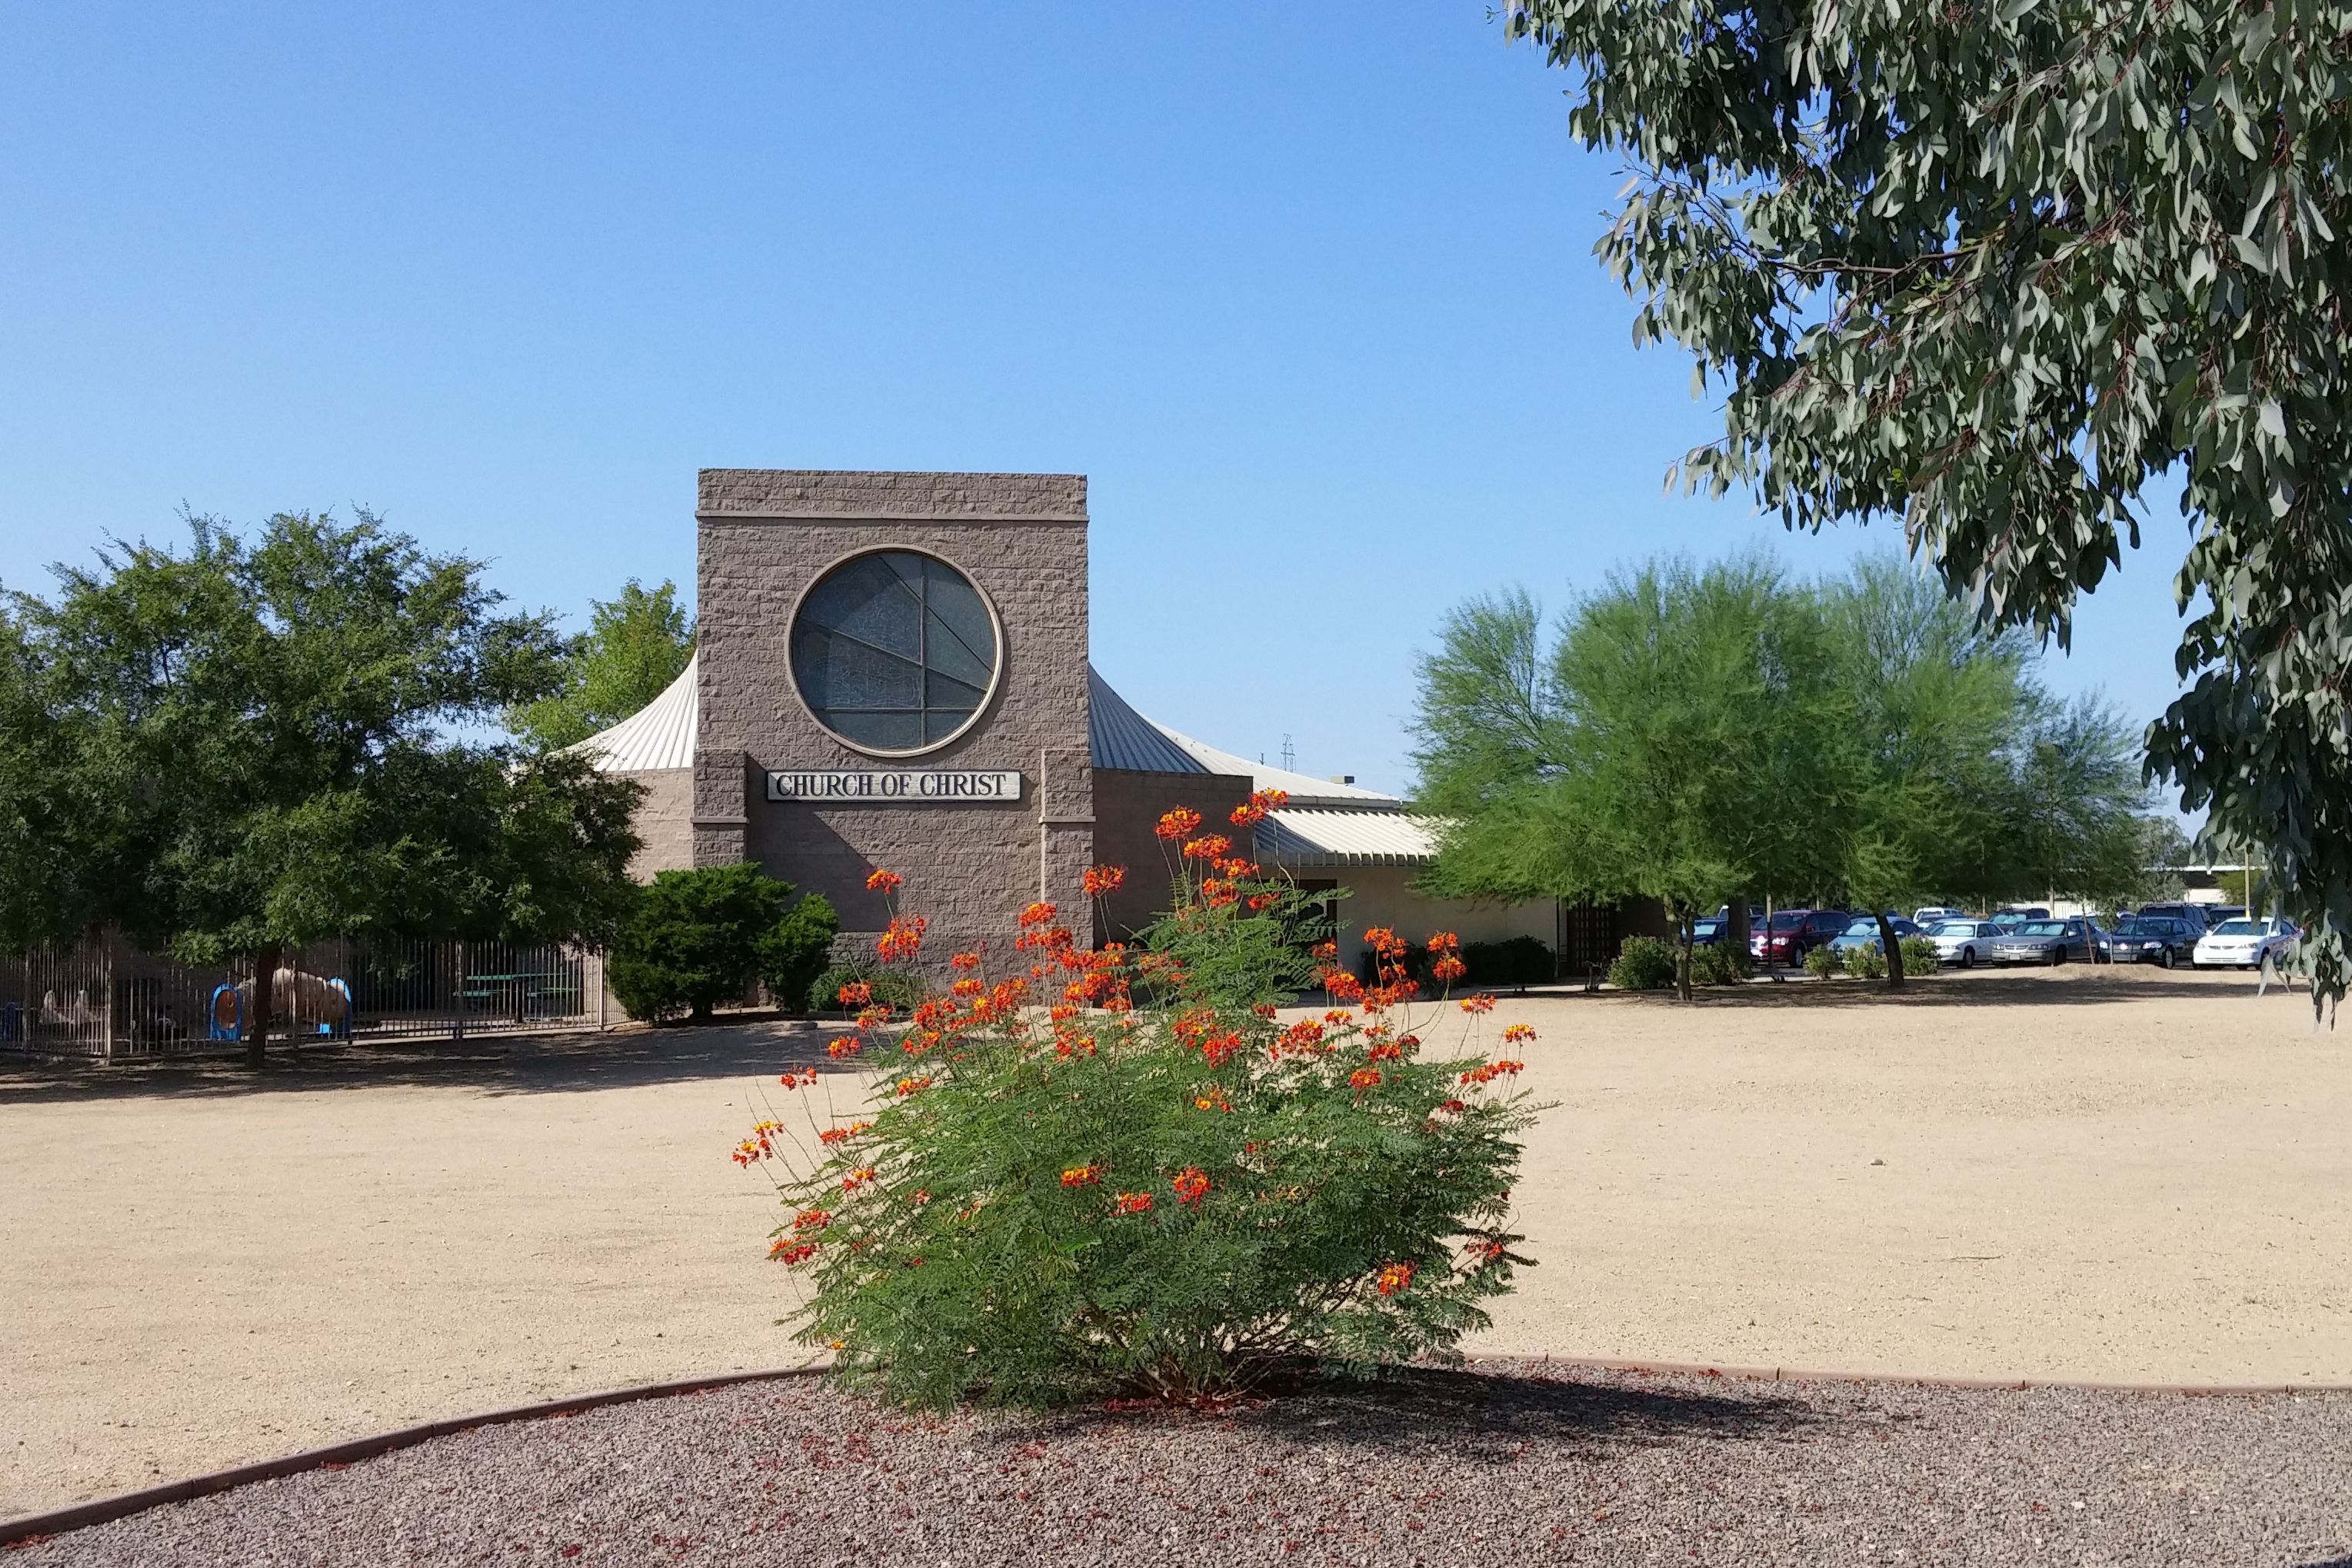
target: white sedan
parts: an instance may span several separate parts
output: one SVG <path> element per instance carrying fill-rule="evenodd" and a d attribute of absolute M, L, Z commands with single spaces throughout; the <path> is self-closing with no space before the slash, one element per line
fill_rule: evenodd
<path fill-rule="evenodd" d="M 2300 931 L 2290 922 L 2273 917 L 2260 919 L 2240 918 L 2227 921 L 2196 941 L 2191 961 L 2196 967 L 2257 967 L 2271 958 L 2282 955 L 2295 943 Z"/>
<path fill-rule="evenodd" d="M 1927 934 L 1936 946 L 1940 963 L 1972 968 L 1978 962 L 1990 960 L 1993 941 L 2002 934 L 2001 929 L 1990 922 L 1964 918 L 1946 920 L 1930 927 Z"/>

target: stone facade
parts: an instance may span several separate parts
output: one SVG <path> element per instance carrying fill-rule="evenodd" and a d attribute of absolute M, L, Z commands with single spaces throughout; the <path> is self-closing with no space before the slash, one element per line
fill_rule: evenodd
<path fill-rule="evenodd" d="M 1154 830 L 1162 814 L 1180 806 L 1198 811 L 1205 821 L 1202 831 L 1225 833 L 1244 857 L 1255 856 L 1254 830 L 1231 824 L 1230 812 L 1251 797 L 1254 780 L 1246 776 L 1102 768 L 1094 774 L 1097 820 L 1096 851 L 1099 862 L 1124 867 L 1127 874 L 1121 889 L 1103 902 L 1104 938 L 1123 939 L 1150 923 L 1170 906 L 1174 862 L 1172 849 L 1158 839 Z"/>
<path fill-rule="evenodd" d="M 930 919 L 927 956 L 982 940 L 1009 944 L 1018 910 L 1041 896 L 1057 904 L 1083 944 L 1094 938 L 1079 879 L 1094 857 L 1094 784 L 1087 747 L 1087 572 L 1086 479 L 1078 476 L 703 470 L 698 492 L 699 726 L 693 788 L 693 855 L 698 865 L 753 859 L 770 874 L 828 897 L 848 933 L 877 933 L 888 918 L 885 901 L 865 886 L 876 868 L 904 873 L 903 907 Z M 973 723 L 951 742 L 914 758 L 881 758 L 853 748 L 817 724 L 793 686 L 788 653 L 793 612 L 805 589 L 843 559 L 883 548 L 929 552 L 961 570 L 989 600 L 1003 631 L 995 689 Z M 799 769 L 1012 769 L 1023 776 L 1017 801 L 860 806 L 768 801 L 767 771 Z"/>

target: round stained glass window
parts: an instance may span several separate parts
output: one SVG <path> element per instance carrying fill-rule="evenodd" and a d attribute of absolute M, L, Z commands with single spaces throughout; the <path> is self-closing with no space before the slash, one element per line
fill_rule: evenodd
<path fill-rule="evenodd" d="M 819 723 L 853 747 L 878 753 L 904 755 L 943 744 L 969 727 L 987 700 L 1001 660 L 997 622 L 980 592 L 963 574 L 938 559 L 912 551 L 885 550 L 855 557 L 828 571 L 802 599 L 791 630 L 790 660 L 796 689 Z"/>

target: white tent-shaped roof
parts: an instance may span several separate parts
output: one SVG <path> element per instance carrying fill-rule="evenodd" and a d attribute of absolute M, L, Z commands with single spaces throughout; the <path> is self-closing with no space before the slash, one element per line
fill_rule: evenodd
<path fill-rule="evenodd" d="M 598 770 L 625 772 L 689 768 L 693 768 L 698 725 L 698 659 L 691 657 L 677 678 L 641 711 L 570 748 L 594 758 Z"/>

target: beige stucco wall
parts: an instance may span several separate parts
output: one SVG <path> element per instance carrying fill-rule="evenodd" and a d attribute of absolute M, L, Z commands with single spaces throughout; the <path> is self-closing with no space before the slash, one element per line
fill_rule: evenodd
<path fill-rule="evenodd" d="M 1530 936 L 1550 948 L 1557 944 L 1557 905 L 1549 898 L 1508 904 L 1494 901 L 1438 899 L 1412 890 L 1410 883 L 1420 869 L 1400 865 L 1327 868 L 1300 867 L 1295 873 L 1301 881 L 1335 879 L 1353 894 L 1341 902 L 1339 921 L 1340 960 L 1352 968 L 1364 950 L 1362 934 L 1369 926 L 1386 925 L 1417 946 L 1438 931 L 1452 931 L 1465 943 L 1499 941 Z"/>
<path fill-rule="evenodd" d="M 645 790 L 633 818 L 633 825 L 642 842 L 627 869 L 632 879 L 648 883 L 658 871 L 690 869 L 693 864 L 693 770 L 688 768 L 630 771 L 621 775 L 637 783 Z"/>

